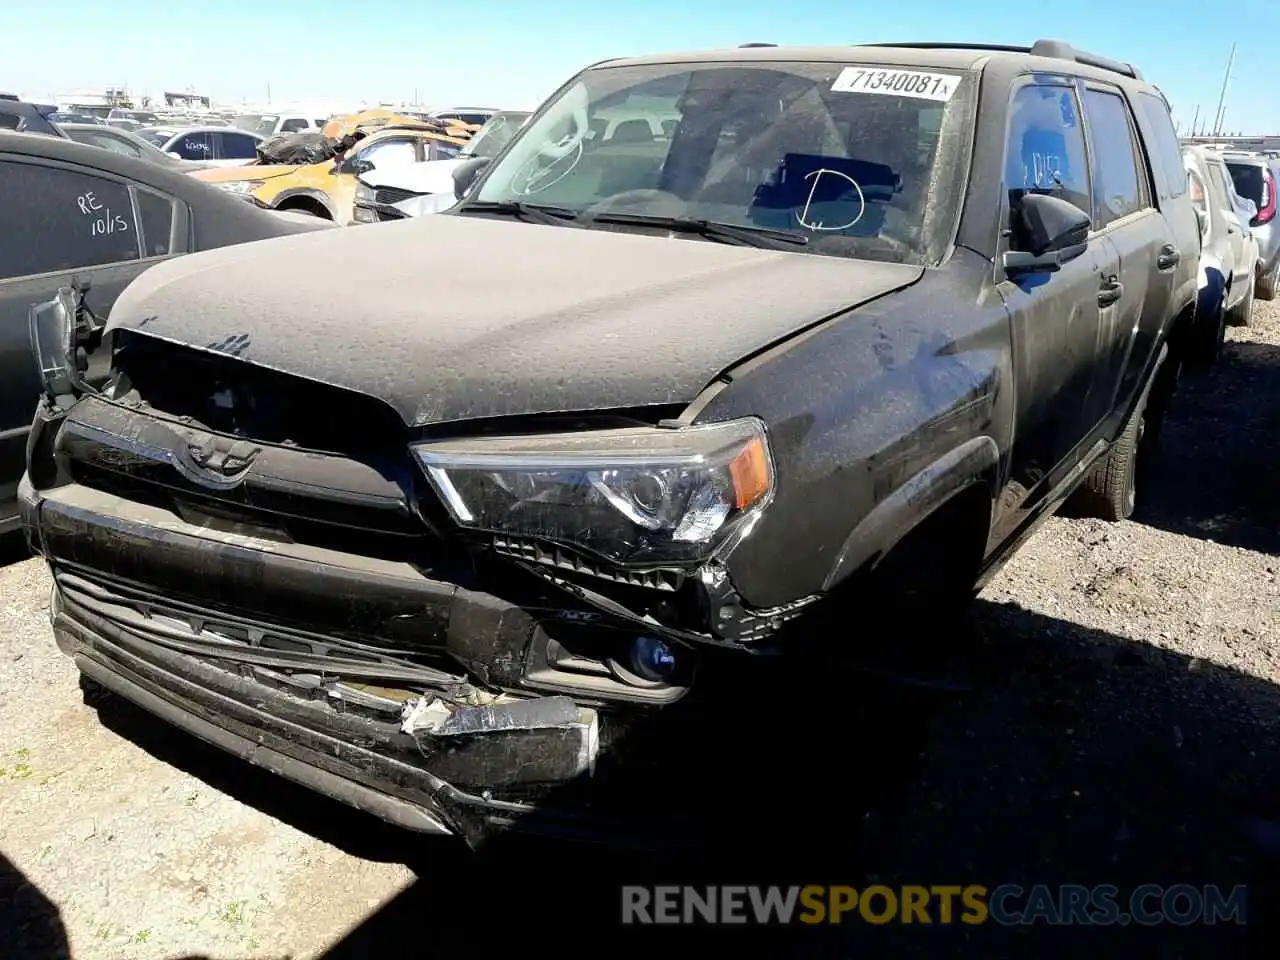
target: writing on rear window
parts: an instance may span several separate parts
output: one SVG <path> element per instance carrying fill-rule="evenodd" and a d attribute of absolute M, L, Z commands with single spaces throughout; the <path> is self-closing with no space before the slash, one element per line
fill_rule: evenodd
<path fill-rule="evenodd" d="M 961 78 L 954 75 L 910 70 L 846 67 L 831 86 L 833 92 L 885 94 L 940 101 L 949 101 Z"/>
<path fill-rule="evenodd" d="M 81 214 L 90 220 L 91 236 L 107 235 L 118 232 L 128 232 L 129 223 L 120 215 L 99 201 L 94 192 L 90 191 L 76 197 L 76 204 Z"/>

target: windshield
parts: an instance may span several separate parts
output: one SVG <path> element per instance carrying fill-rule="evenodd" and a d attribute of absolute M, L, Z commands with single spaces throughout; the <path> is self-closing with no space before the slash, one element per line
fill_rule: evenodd
<path fill-rule="evenodd" d="M 263 115 L 257 114 L 245 114 L 234 117 L 232 121 L 232 127 L 250 132 L 256 132 Z"/>
<path fill-rule="evenodd" d="M 494 157 L 508 144 L 530 114 L 526 113 L 501 113 L 493 116 L 467 143 L 458 154 L 463 157 Z"/>
<path fill-rule="evenodd" d="M 808 241 L 800 250 L 818 254 L 915 262 L 938 260 L 958 204 L 958 172 L 938 160 L 945 133 L 971 80 L 961 75 L 860 65 L 778 62 L 602 67 L 586 71 L 532 122 L 482 180 L 475 201 L 550 204 L 589 216 L 606 213 L 708 220 L 742 227 L 789 231 Z"/>
<path fill-rule="evenodd" d="M 278 115 L 261 115 L 255 128 L 244 128 L 261 136 L 266 137 L 272 135 L 275 131 L 277 123 L 280 119 Z"/>

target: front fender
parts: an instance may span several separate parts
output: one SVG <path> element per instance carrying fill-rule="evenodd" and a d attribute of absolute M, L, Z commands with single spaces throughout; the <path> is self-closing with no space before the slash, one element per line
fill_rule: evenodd
<path fill-rule="evenodd" d="M 877 504 L 848 534 L 823 585 L 825 593 L 857 571 L 877 562 L 923 521 L 961 492 L 979 482 L 990 491 L 990 481 L 997 471 L 1000 455 L 996 441 L 988 436 L 979 436 L 968 440 L 922 469 Z"/>

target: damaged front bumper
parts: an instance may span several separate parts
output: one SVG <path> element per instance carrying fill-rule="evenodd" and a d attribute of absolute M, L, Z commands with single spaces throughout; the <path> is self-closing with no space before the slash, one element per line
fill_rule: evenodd
<path fill-rule="evenodd" d="M 75 483 L 39 491 L 24 479 L 19 498 L 29 542 L 49 563 L 55 580 L 50 614 L 57 642 L 85 676 L 180 728 L 268 770 L 413 831 L 459 835 L 474 844 L 496 829 L 513 827 L 558 836 L 616 840 L 620 819 L 586 811 L 580 798 L 612 729 L 625 727 L 625 717 L 603 700 L 557 692 L 547 653 L 556 643 L 538 643 L 545 626 L 536 610 L 430 578 L 409 565 L 295 544 L 276 543 L 188 523 L 166 510 Z M 338 598 L 350 608 L 418 623 L 423 633 L 439 630 L 456 660 L 484 661 L 477 645 L 487 645 L 490 676 L 521 677 L 524 689 L 474 683 L 477 670 L 448 670 L 371 649 L 244 612 L 264 604 L 296 613 L 300 604 L 331 605 Z M 587 681 L 609 682 L 580 663 Z"/>

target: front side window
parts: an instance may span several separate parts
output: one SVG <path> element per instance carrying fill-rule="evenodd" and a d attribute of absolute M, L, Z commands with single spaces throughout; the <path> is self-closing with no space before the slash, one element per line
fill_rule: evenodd
<path fill-rule="evenodd" d="M 1005 163 L 1005 186 L 1015 196 L 1030 192 L 1053 195 L 1073 204 L 1086 214 L 1091 212 L 1089 177 L 1084 135 L 1075 90 L 1071 85 L 1031 84 L 1018 88 L 1012 103 Z"/>
<path fill-rule="evenodd" d="M 130 190 L 125 184 L 76 171 L 17 162 L 0 162 L 0 206 L 8 221 L 25 225 L 21 244 L 6 244 L 0 264 L 0 279 L 139 260 L 139 242 Z"/>
<path fill-rule="evenodd" d="M 701 220 L 758 230 L 785 231 L 803 243 L 796 252 L 925 263 L 934 256 L 936 236 L 926 224 L 938 223 L 962 190 L 955 164 L 941 165 L 943 117 L 954 113 L 973 81 L 967 75 L 833 63 L 762 62 L 602 67 L 585 71 L 534 121 L 526 125 L 483 179 L 473 199 L 483 202 L 521 201 L 563 207 L 590 217 L 605 213 Z"/>
<path fill-rule="evenodd" d="M 1146 205 L 1127 105 L 1119 94 L 1091 89 L 1085 91 L 1085 112 L 1090 129 L 1093 149 L 1093 166 L 1094 228 L 1099 229 L 1114 221 L 1144 209 Z"/>
<path fill-rule="evenodd" d="M 265 137 L 274 135 L 276 131 L 276 126 L 280 118 L 278 115 L 263 115 L 258 117 L 256 125 L 252 128 L 241 128 Z"/>

